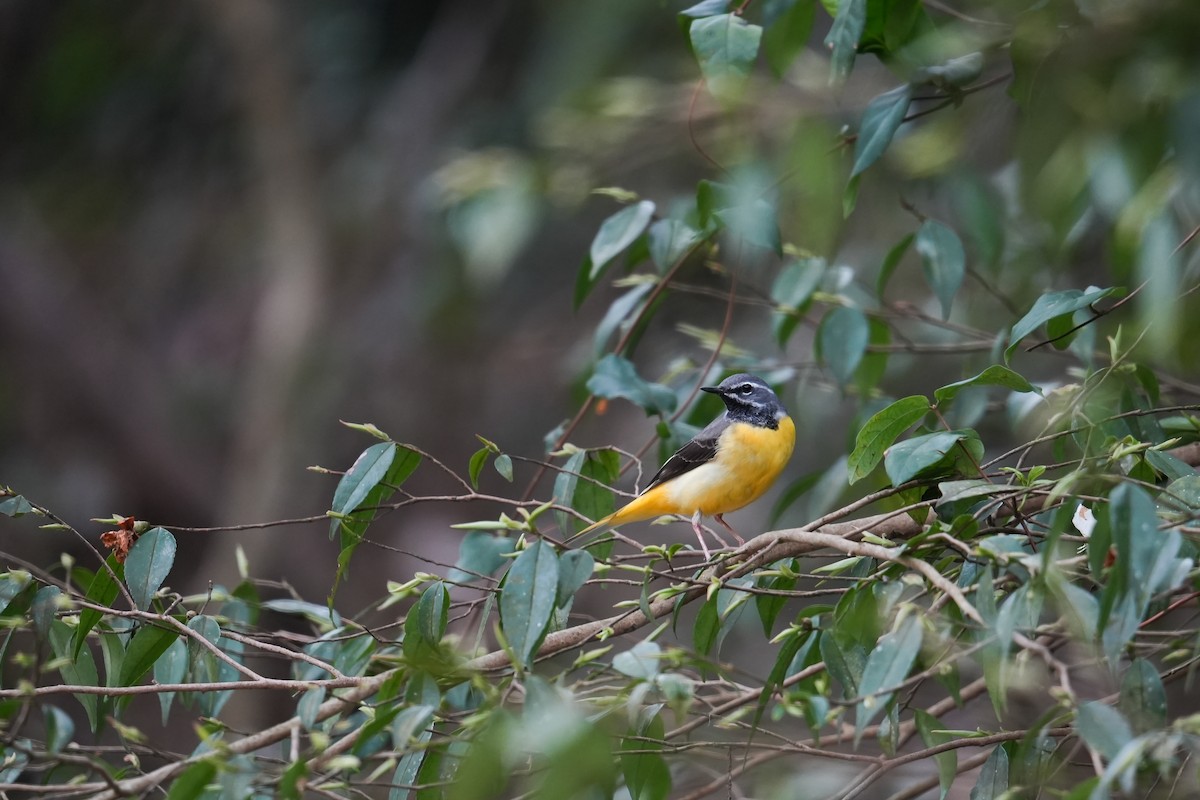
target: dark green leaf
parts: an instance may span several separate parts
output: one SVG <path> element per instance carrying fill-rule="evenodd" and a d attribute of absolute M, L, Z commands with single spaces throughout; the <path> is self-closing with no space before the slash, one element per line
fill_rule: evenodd
<path fill-rule="evenodd" d="M 651 258 L 660 273 L 664 273 L 686 255 L 693 246 L 701 240 L 701 234 L 690 226 L 680 220 L 670 219 L 664 219 L 654 222 L 650 227 L 648 233 L 648 242 Z"/>
<path fill-rule="evenodd" d="M 952 734 L 945 731 L 942 723 L 923 709 L 914 709 L 914 718 L 921 738 L 926 747 L 932 748 L 946 743 L 954 738 Z M 957 750 L 947 750 L 935 755 L 934 760 L 938 767 L 940 791 L 939 800 L 945 800 L 949 790 L 957 774 Z"/>
<path fill-rule="evenodd" d="M 965 276 L 965 252 L 959 236 L 950 228 L 937 220 L 925 220 L 915 238 L 916 248 L 922 259 L 923 268 L 927 283 L 939 299 L 941 305 L 943 319 L 948 319 L 954 298 Z"/>
<path fill-rule="evenodd" d="M 631 361 L 615 354 L 608 354 L 597 363 L 592 376 L 588 380 L 587 387 L 590 392 L 598 397 L 609 399 L 623 398 L 630 401 L 642 408 L 649 414 L 668 414 L 674 411 L 677 403 L 675 393 L 668 388 L 659 384 L 649 382 L 640 377 Z"/>
<path fill-rule="evenodd" d="M 904 119 L 912 98 L 912 87 L 906 84 L 875 97 L 868 105 L 864 112 L 855 144 L 855 158 L 850 177 L 860 174 L 877 160 L 886 150 Z"/>
<path fill-rule="evenodd" d="M 661 742 L 665 735 L 665 727 L 660 714 L 656 714 L 641 727 L 631 732 L 634 736 L 622 740 L 620 747 L 620 765 L 630 800 L 664 800 L 669 795 L 672 785 L 670 772 L 663 757 L 656 752 L 661 749 Z"/>
<path fill-rule="evenodd" d="M 811 646 L 811 642 L 816 633 L 808 632 L 788 636 L 783 642 L 771 671 L 768 676 L 758 697 L 754 720 L 756 727 L 772 697 L 788 675 L 788 671 L 801 648 L 807 641 Z"/>
<path fill-rule="evenodd" d="M 428 750 L 425 747 L 432 738 L 434 731 L 430 726 L 420 732 L 413 743 L 412 749 L 406 749 L 405 753 L 400 760 L 391 782 L 396 788 L 391 789 L 388 796 L 389 800 L 407 800 L 411 791 L 405 787 L 417 785 Z"/>
<path fill-rule="evenodd" d="M 929 401 L 925 396 L 916 395 L 903 398 L 894 402 L 872 416 L 859 431 L 856 437 L 854 449 L 848 459 L 848 483 L 853 484 L 869 474 L 883 457 L 885 452 L 902 433 L 922 418 L 930 409 Z"/>
<path fill-rule="evenodd" d="M 380 442 L 365 449 L 346 473 L 339 481 L 335 491 L 331 509 L 335 514 L 344 515 L 349 514 L 359 507 L 373 489 L 384 479 L 396 455 L 397 445 L 393 442 Z M 330 537 L 332 537 L 341 523 L 339 519 L 331 520 Z"/>
<path fill-rule="evenodd" d="M 822 319 L 817 331 L 816 344 L 819 357 L 839 383 L 844 387 L 852 379 L 869 343 L 870 329 L 866 316 L 857 308 L 846 306 L 837 306 L 828 312 Z"/>
<path fill-rule="evenodd" d="M 558 560 L 553 547 L 542 541 L 537 541 L 524 551 L 514 562 L 506 575 L 500 598 L 500 610 L 501 628 L 519 666 L 528 667 L 546 631 L 548 623 L 554 611 L 558 581 Z"/>
<path fill-rule="evenodd" d="M 133 686 L 152 668 L 179 637 L 178 630 L 147 624 L 142 624 L 130 641 L 121 664 L 117 686 Z"/>
<path fill-rule="evenodd" d="M 856 642 L 848 640 L 842 644 L 831 632 L 826 631 L 821 634 L 819 645 L 820 653 L 831 676 L 841 684 L 843 699 L 849 699 L 859 695 L 859 685 L 865 666 L 867 656 L 866 649 Z"/>
<path fill-rule="evenodd" d="M 882 300 L 888 283 L 892 275 L 914 240 L 916 234 L 908 234 L 889 250 L 883 261 L 876 283 L 876 291 L 878 298 Z"/>
<path fill-rule="evenodd" d="M 922 624 L 920 616 L 914 613 L 909 615 L 893 630 L 882 637 L 868 656 L 859 685 L 859 694 L 866 696 L 856 707 L 856 742 L 865 728 L 890 701 L 892 696 L 890 692 L 879 694 L 880 690 L 896 686 L 905 680 L 920 649 L 922 637 Z"/>
<path fill-rule="evenodd" d="M 831 50 L 831 83 L 841 83 L 846 79 L 853 65 L 859 42 L 865 27 L 867 12 L 867 0 L 840 0 L 837 4 L 837 12 L 832 26 L 824 41 L 825 46 Z"/>
<path fill-rule="evenodd" d="M 491 452 L 489 448 L 483 447 L 476 451 L 472 456 L 469 462 L 468 469 L 469 479 L 473 488 L 478 489 L 478 478 Z"/>
<path fill-rule="evenodd" d="M 1009 756 L 1003 745 L 998 745 L 993 750 L 981 769 L 977 781 L 970 794 L 970 800 L 999 800 L 1007 792 L 1009 784 Z"/>
<path fill-rule="evenodd" d="M 1074 289 L 1047 293 L 1040 296 L 1028 313 L 1013 326 L 1009 338 L 1010 343 L 1004 353 L 1007 361 L 1022 339 L 1042 325 L 1052 319 L 1073 313 L 1111 295 L 1125 293 L 1120 287 L 1101 289 L 1091 287 L 1086 293 Z"/>
<path fill-rule="evenodd" d="M 118 563 L 114 555 L 109 555 L 106 561 L 107 567 L 103 566 L 97 571 L 86 593 L 86 599 L 93 604 L 106 607 L 111 606 L 120 591 L 118 581 L 123 579 L 123 564 Z M 85 608 L 80 611 L 79 622 L 74 631 L 72 651 L 73 657 L 78 655 L 87 635 L 102 617 L 102 611 L 92 608 Z"/>
<path fill-rule="evenodd" d="M 1029 382 L 1021 375 L 1003 366 L 994 365 L 987 368 L 976 376 L 947 385 L 935 390 L 934 397 L 936 403 L 942 405 L 950 401 L 962 390 L 972 386 L 993 385 L 1006 387 L 1018 393 L 1035 392 L 1041 394 L 1040 390 Z"/>
<path fill-rule="evenodd" d="M 884 462 L 885 471 L 894 486 L 898 486 L 922 474 L 951 457 L 959 442 L 979 441 L 976 434 L 969 430 L 956 430 L 918 436 L 892 445 L 885 451 Z"/>
<path fill-rule="evenodd" d="M 1082 704 L 1078 710 L 1075 725 L 1078 734 L 1090 748 L 1094 749 L 1107 761 L 1111 761 L 1117 754 L 1133 737 L 1133 733 L 1128 723 L 1120 712 L 1110 706 L 1097 701 L 1090 701 Z"/>
<path fill-rule="evenodd" d="M 592 555 L 584 550 L 570 550 L 559 556 L 559 563 L 558 584 L 556 594 L 556 606 L 561 607 L 567 604 L 584 584 L 593 572 L 595 561 Z"/>
<path fill-rule="evenodd" d="M 65 684 L 84 686 L 99 686 L 98 673 L 91 650 L 85 647 L 77 649 L 73 641 L 71 629 L 66 623 L 57 620 L 52 623 L 50 630 L 51 645 L 57 658 L 61 660 L 59 671 Z M 100 699 L 98 695 L 90 694 L 76 694 L 76 698 L 85 709 L 92 730 L 97 731 L 101 720 L 100 713 Z"/>
<path fill-rule="evenodd" d="M 209 783 L 213 781 L 217 773 L 217 765 L 211 760 L 201 760 L 192 764 L 177 778 L 173 781 L 165 800 L 194 800 L 202 794 Z"/>
<path fill-rule="evenodd" d="M 1002 650 L 1006 654 L 1012 642 L 1013 634 L 1018 631 L 1026 633 L 1032 632 L 1039 620 L 1044 598 L 1043 593 L 1031 584 L 1024 584 L 1013 592 L 1002 604 L 996 617 L 995 626 L 995 633 Z"/>
<path fill-rule="evenodd" d="M 781 13 L 774 14 L 764 31 L 762 41 L 763 52 L 768 64 L 777 77 L 782 77 L 799 53 L 806 47 L 815 19 L 816 3 L 812 0 L 778 0 L 774 3 L 768 3 L 764 11 L 764 21 L 767 17 L 771 6 L 785 6 Z"/>
<path fill-rule="evenodd" d="M 701 70 L 711 90 L 716 95 L 721 96 L 733 90 L 749 75 L 757 55 L 762 34 L 761 27 L 748 23 L 738 15 L 726 13 L 693 20 L 689 30 L 690 40 Z"/>
<path fill-rule="evenodd" d="M 125 579 L 131 595 L 137 607 L 142 610 L 149 610 L 152 598 L 161 586 L 169 573 L 175 558 L 177 547 L 175 539 L 171 533 L 164 528 L 156 527 L 141 535 L 130 550 L 125 562 Z"/>
<path fill-rule="evenodd" d="M 579 468 L 580 477 L 575 486 L 569 504 L 579 512 L 592 519 L 599 519 L 611 513 L 615 507 L 613 491 L 607 487 L 619 478 L 620 456 L 615 450 L 605 448 L 587 451 L 584 459 Z"/>
<path fill-rule="evenodd" d="M 440 643 L 447 625 L 450 601 L 449 593 L 445 585 L 440 580 L 427 587 L 414 607 L 410 610 L 405 622 L 405 635 L 403 645 L 404 655 L 410 659 L 415 660 L 423 654 L 435 650 Z"/>
<path fill-rule="evenodd" d="M 707 600 L 700 608 L 693 629 L 693 645 L 696 652 L 703 657 L 710 654 L 717 640 L 721 625 L 721 621 L 715 596 Z"/>
<path fill-rule="evenodd" d="M 656 206 L 652 201 L 642 200 L 613 214 L 602 223 L 590 246 L 589 255 L 592 270 L 587 278 L 593 283 L 607 265 L 645 231 L 653 216 Z"/>
<path fill-rule="evenodd" d="M 1090 642 L 1095 641 L 1098 631 L 1099 605 L 1095 597 L 1089 592 L 1071 583 L 1056 572 L 1048 575 L 1047 585 L 1057 601 L 1058 607 L 1066 622 L 1068 629 L 1081 640 Z"/>

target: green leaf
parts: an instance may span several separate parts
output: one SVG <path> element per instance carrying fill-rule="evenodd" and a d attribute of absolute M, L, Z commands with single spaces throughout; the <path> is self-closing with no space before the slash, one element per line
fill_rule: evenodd
<path fill-rule="evenodd" d="M 893 695 L 889 692 L 877 694 L 882 689 L 898 685 L 906 679 L 920 649 L 922 638 L 922 622 L 919 614 L 911 613 L 906 616 L 895 629 L 880 638 L 877 645 L 868 656 L 859 685 L 859 694 L 866 696 L 856 707 L 856 743 L 867 725 L 888 705 Z"/>
<path fill-rule="evenodd" d="M 316 686 L 306 690 L 297 704 L 296 714 L 304 730 L 311 730 L 315 724 L 320 706 L 325 700 L 327 692 L 325 686 Z"/>
<path fill-rule="evenodd" d="M 181 684 L 186 676 L 189 662 L 187 643 L 177 637 L 172 641 L 164 652 L 154 663 L 154 679 L 157 684 Z M 158 694 L 162 713 L 162 721 L 165 726 L 169 717 L 169 712 L 175 693 L 171 692 L 163 692 Z"/>
<path fill-rule="evenodd" d="M 444 583 L 437 581 L 428 586 L 416 604 L 409 612 L 405 622 L 405 634 L 403 644 L 403 650 L 406 657 L 415 660 L 423 654 L 435 650 L 441 642 L 447 625 L 450 602 L 449 593 Z"/>
<path fill-rule="evenodd" d="M 45 729 L 45 746 L 47 751 L 52 754 L 57 754 L 72 741 L 75 730 L 74 722 L 68 714 L 56 706 L 47 704 L 43 706 L 43 717 Z"/>
<path fill-rule="evenodd" d="M 1061 316 L 1072 314 L 1079 309 L 1086 308 L 1099 300 L 1114 294 L 1125 294 L 1121 286 L 1102 289 L 1091 287 L 1085 292 L 1074 289 L 1047 293 L 1040 296 L 1031 309 L 1012 327 L 1009 338 L 1010 343 L 1005 352 L 1005 360 L 1007 361 L 1022 339 L 1046 322 Z"/>
<path fill-rule="evenodd" d="M 947 460 L 953 455 L 953 449 L 957 447 L 959 442 L 979 444 L 979 440 L 974 431 L 964 429 L 923 435 L 891 445 L 885 452 L 884 461 L 885 471 L 894 486 L 898 486 L 916 477 Z"/>
<path fill-rule="evenodd" d="M 679 12 L 680 16 L 695 18 L 700 18 L 725 13 L 728 7 L 729 0 L 702 0 L 691 7 Z"/>
<path fill-rule="evenodd" d="M 648 294 L 655 288 L 655 284 L 647 282 L 639 284 L 613 301 L 601 322 L 597 325 L 593 337 L 593 358 L 597 359 L 601 358 L 613 333 L 620 327 L 624 329 L 633 323 L 641 309 Z"/>
<path fill-rule="evenodd" d="M 816 348 L 821 360 L 828 368 L 840 385 L 845 386 L 851 381 L 869 343 L 870 327 L 867 318 L 859 309 L 847 306 L 837 306 L 829 311 L 822 319 L 817 331 Z"/>
<path fill-rule="evenodd" d="M 579 475 L 586 458 L 586 451 L 579 450 L 573 453 L 564 464 L 556 476 L 552 493 L 552 499 L 556 505 L 565 506 L 571 506 L 579 480 Z M 570 515 L 563 511 L 556 511 L 555 513 L 560 529 L 566 533 L 574 532 L 579 526 Z"/>
<path fill-rule="evenodd" d="M 141 535 L 130 550 L 125 562 L 125 579 L 131 595 L 137 607 L 142 610 L 149 610 L 153 596 L 159 589 L 169 573 L 174 561 L 177 549 L 176 541 L 172 534 L 164 528 L 156 527 Z"/>
<path fill-rule="evenodd" d="M 591 554 L 584 550 L 569 550 L 559 557 L 558 583 L 556 593 L 556 607 L 562 607 L 570 601 L 591 575 L 594 569 L 595 560 Z"/>
<path fill-rule="evenodd" d="M 466 534 L 460 546 L 458 559 L 454 567 L 447 575 L 449 581 L 463 583 L 478 579 L 480 575 L 487 576 L 492 574 L 507 561 L 502 554 L 512 552 L 514 545 L 513 540 L 505 536 L 498 536 L 482 531 L 471 531 Z"/>
<path fill-rule="evenodd" d="M 702 238 L 700 232 L 678 219 L 663 219 L 655 222 L 650 226 L 648 233 L 648 244 L 651 258 L 660 273 L 664 273 L 672 267 L 690 251 Z"/>
<path fill-rule="evenodd" d="M 622 739 L 620 746 L 620 765 L 630 800 L 666 800 L 672 788 L 671 774 L 666 762 L 658 752 L 665 735 L 665 728 L 661 714 L 656 714 L 641 726 L 630 732 L 635 735 Z"/>
<path fill-rule="evenodd" d="M 701 606 L 693 626 L 693 645 L 696 652 L 703 657 L 709 655 L 717 641 L 720 630 L 721 624 L 716 598 L 714 597 L 709 599 Z"/>
<path fill-rule="evenodd" d="M 1127 576 L 1129 586 L 1147 585 L 1161 548 L 1168 537 L 1158 532 L 1155 503 L 1149 494 L 1136 485 L 1121 483 L 1109 496 L 1109 522 L 1117 557 L 1114 567 Z"/>
<path fill-rule="evenodd" d="M 91 650 L 87 648 L 78 649 L 73 641 L 71 629 L 66 623 L 57 620 L 52 623 L 50 631 L 51 644 L 56 657 L 60 660 L 59 671 L 65 684 L 81 686 L 99 686 L 98 673 Z M 76 698 L 84 708 L 92 730 L 97 732 L 101 720 L 100 711 L 100 696 L 92 694 L 75 694 Z"/>
<path fill-rule="evenodd" d="M 1163 682 L 1153 664 L 1141 657 L 1131 663 L 1122 680 L 1118 708 L 1138 732 L 1147 732 L 1164 726 L 1167 718 L 1167 702 Z"/>
<path fill-rule="evenodd" d="M 819 645 L 820 654 L 831 676 L 841 684 L 843 698 L 848 699 L 860 695 L 858 688 L 865 665 L 867 654 L 864 648 L 856 642 L 849 641 L 842 645 L 831 632 L 826 631 L 821 634 Z"/>
<path fill-rule="evenodd" d="M 911 85 L 906 84 L 875 97 L 868 105 L 863 114 L 855 144 L 855 158 L 850 177 L 857 176 L 879 159 L 890 144 L 897 130 L 902 123 L 909 107 L 913 93 Z"/>
<path fill-rule="evenodd" d="M 0 500 L 0 514 L 11 517 L 18 517 L 35 511 L 35 509 L 22 495 L 17 495 Z"/>
<path fill-rule="evenodd" d="M 915 238 L 915 234 L 909 234 L 904 237 L 888 251 L 881 266 L 876 282 L 876 295 L 882 301 L 888 282 L 911 245 Z"/>
<path fill-rule="evenodd" d="M 202 760 L 194 763 L 190 766 L 177 778 L 173 781 L 165 800 L 194 800 L 202 794 L 209 783 L 213 781 L 217 773 L 217 766 L 212 760 Z"/>
<path fill-rule="evenodd" d="M 936 220 L 926 220 L 918 231 L 915 241 L 917 251 L 921 257 L 927 283 L 939 299 L 942 309 L 943 319 L 948 319 L 954 298 L 965 276 L 965 252 L 960 239 L 953 229 Z"/>
<path fill-rule="evenodd" d="M 133 686 L 157 663 L 159 659 L 178 638 L 179 634 L 177 630 L 149 624 L 144 624 L 139 628 L 130 641 L 121 664 L 117 686 Z"/>
<path fill-rule="evenodd" d="M 668 414 L 675 410 L 677 402 L 675 393 L 668 388 L 660 384 L 648 382 L 639 376 L 632 362 L 616 354 L 608 354 L 597 363 L 592 375 L 587 382 L 587 389 L 596 396 L 608 399 L 626 399 L 642 408 L 649 414 Z"/>
<path fill-rule="evenodd" d="M 826 271 L 826 263 L 824 259 L 816 258 L 806 258 L 787 262 L 780 271 L 771 290 L 771 299 L 777 305 L 772 314 L 772 325 L 777 341 L 781 347 L 785 346 L 807 308 Z"/>
<path fill-rule="evenodd" d="M 478 490 L 478 479 L 491 451 L 488 447 L 483 447 L 475 452 L 469 461 L 468 470 L 469 479 L 473 488 Z"/>
<path fill-rule="evenodd" d="M 494 468 L 501 477 L 511 483 L 514 478 L 513 468 L 511 456 L 505 453 L 501 453 L 496 458 L 494 462 Z"/>
<path fill-rule="evenodd" d="M 416 736 L 411 749 L 407 749 L 405 753 L 401 758 L 396 769 L 391 782 L 396 788 L 391 789 L 388 796 L 389 800 L 407 800 L 411 790 L 402 787 L 414 786 L 418 783 L 426 756 L 431 753 L 426 747 L 432 738 L 434 731 L 432 727 L 428 727 Z"/>
<path fill-rule="evenodd" d="M 93 604 L 106 607 L 111 605 L 119 593 L 118 581 L 123 579 L 123 564 L 118 563 L 114 555 L 109 555 L 106 561 L 107 567 L 103 566 L 96 572 L 87 590 L 86 599 Z M 102 611 L 92 608 L 83 608 L 80 613 L 78 624 L 74 631 L 72 657 L 78 656 L 87 635 L 101 619 Z"/>
<path fill-rule="evenodd" d="M 548 623 L 554 611 L 558 581 L 558 560 L 553 547 L 543 541 L 538 541 L 525 550 L 514 562 L 506 575 L 500 598 L 500 610 L 501 628 L 519 667 L 529 666 L 546 631 Z"/>
<path fill-rule="evenodd" d="M 782 77 L 800 52 L 806 47 L 815 19 L 816 3 L 812 0 L 776 0 L 765 4 L 763 14 L 765 28 L 762 40 L 762 48 L 768 64 L 777 77 Z M 778 6 L 786 6 L 781 11 Z"/>
<path fill-rule="evenodd" d="M 1007 654 L 1012 643 L 1013 634 L 1018 631 L 1025 632 L 1032 632 L 1038 623 L 1044 599 L 1043 593 L 1031 584 L 1024 584 L 1010 594 L 1000 608 L 995 620 L 994 627 L 995 633 L 1003 654 Z"/>
<path fill-rule="evenodd" d="M 608 486 L 619 478 L 620 457 L 617 451 L 607 448 L 588 450 L 579 469 L 580 478 L 575 484 L 570 500 L 570 506 L 591 519 L 599 519 L 611 513 L 615 507 L 614 494 Z"/>
<path fill-rule="evenodd" d="M 1041 394 L 1039 389 L 1027 381 L 1024 377 L 1008 368 L 1000 365 L 994 365 L 987 368 L 976 376 L 943 386 L 934 392 L 934 400 L 940 406 L 950 401 L 962 390 L 970 386 L 992 385 L 1005 387 L 1020 393 L 1034 392 Z"/>
<path fill-rule="evenodd" d="M 643 641 L 636 644 L 630 649 L 616 655 L 613 659 L 612 666 L 619 672 L 629 677 L 644 680 L 652 680 L 659 672 L 662 649 L 656 642 Z"/>
<path fill-rule="evenodd" d="M 340 515 L 348 515 L 359 507 L 369 494 L 386 476 L 396 455 L 397 445 L 393 442 L 380 442 L 369 447 L 361 453 L 354 463 L 340 480 L 335 490 L 331 511 Z M 330 529 L 330 538 L 338 531 L 341 520 L 333 518 Z"/>
<path fill-rule="evenodd" d="M 1075 727 L 1078 734 L 1088 746 L 1097 752 L 1107 761 L 1111 761 L 1123 747 L 1133 739 L 1133 733 L 1128 723 L 1119 711 L 1099 701 L 1089 701 L 1080 705 L 1075 722 Z"/>
<path fill-rule="evenodd" d="M 587 280 L 594 283 L 606 266 L 618 255 L 628 247 L 645 231 L 653 216 L 656 206 L 652 201 L 642 200 L 619 211 L 608 217 L 601 225 L 590 246 L 589 256 L 592 267 Z"/>
<path fill-rule="evenodd" d="M 697 19 L 692 22 L 689 31 L 690 40 L 702 73 L 714 95 L 723 96 L 736 89 L 752 70 L 762 36 L 762 28 L 746 22 L 742 17 L 729 13 Z"/>
<path fill-rule="evenodd" d="M 840 84 L 845 80 L 853 66 L 859 42 L 865 27 L 868 4 L 867 0 L 839 0 L 833 25 L 824 41 L 825 46 L 831 50 L 831 73 L 830 82 Z"/>
<path fill-rule="evenodd" d="M 1058 608 L 1066 621 L 1068 629 L 1081 640 L 1089 642 L 1095 641 L 1098 631 L 1099 603 L 1091 593 L 1069 582 L 1059 572 L 1048 573 L 1047 585 L 1057 602 Z"/>
<path fill-rule="evenodd" d="M 327 606 L 289 598 L 277 598 L 262 602 L 263 608 L 286 614 L 301 616 L 321 626 L 340 627 L 342 623 L 340 615 L 334 610 Z"/>
<path fill-rule="evenodd" d="M 40 637 L 48 636 L 50 627 L 56 616 L 62 591 L 56 586 L 48 585 L 40 588 L 35 594 L 30 607 L 30 615 L 35 629 Z"/>
<path fill-rule="evenodd" d="M 914 709 L 914 718 L 921 738 L 926 747 L 930 748 L 942 745 L 954 738 L 953 734 L 943 730 L 944 726 L 938 719 L 922 709 Z M 957 774 L 957 750 L 947 750 L 933 756 L 938 768 L 940 791 L 939 800 L 945 800 L 949 790 L 954 781 Z"/>
<path fill-rule="evenodd" d="M 854 448 L 848 460 L 848 482 L 852 484 L 865 477 L 871 472 L 883 457 L 885 452 L 901 434 L 918 421 L 928 412 L 930 407 L 928 399 L 922 395 L 914 395 L 897 400 L 875 414 L 865 423 L 856 436 Z"/>
<path fill-rule="evenodd" d="M 754 726 L 758 724 L 773 695 L 786 678 L 791 665 L 803 646 L 807 643 L 811 648 L 811 643 L 816 634 L 811 632 L 804 634 L 789 635 L 784 641 L 776 658 L 771 671 L 768 676 L 758 697 L 754 719 Z"/>
<path fill-rule="evenodd" d="M 1009 756 L 1003 745 L 998 745 L 993 750 L 981 769 L 977 781 L 970 794 L 970 800 L 999 800 L 1008 791 L 1009 783 Z"/>

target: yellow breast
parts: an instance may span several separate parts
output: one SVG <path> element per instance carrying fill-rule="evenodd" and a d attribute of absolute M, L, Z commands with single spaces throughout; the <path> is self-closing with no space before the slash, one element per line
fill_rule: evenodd
<path fill-rule="evenodd" d="M 762 496 L 776 480 L 791 456 L 795 441 L 795 426 L 790 418 L 784 417 L 776 430 L 742 422 L 732 423 L 721 435 L 716 458 L 668 482 L 663 488 L 674 513 L 690 514 L 697 510 L 708 516 L 727 513 L 743 507 Z"/>

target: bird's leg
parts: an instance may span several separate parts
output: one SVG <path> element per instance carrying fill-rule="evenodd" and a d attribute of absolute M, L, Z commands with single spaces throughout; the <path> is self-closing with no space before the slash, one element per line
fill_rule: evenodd
<path fill-rule="evenodd" d="M 700 510 L 696 510 L 691 519 L 693 529 L 696 534 L 706 561 L 710 559 L 710 554 L 703 537 L 702 529 L 700 525 L 701 514 Z"/>
<path fill-rule="evenodd" d="M 722 514 L 716 514 L 713 518 L 717 521 L 732 533 L 739 545 L 744 545 L 745 541 L 724 519 Z"/>

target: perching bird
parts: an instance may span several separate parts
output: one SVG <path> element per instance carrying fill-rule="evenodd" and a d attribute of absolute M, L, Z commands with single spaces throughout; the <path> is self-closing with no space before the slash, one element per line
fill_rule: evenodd
<path fill-rule="evenodd" d="M 743 507 L 762 496 L 778 477 L 792 454 L 795 440 L 795 426 L 773 390 L 758 376 L 742 373 L 728 377 L 717 386 L 700 387 L 703 391 L 719 394 L 727 409 L 669 458 L 641 493 L 622 508 L 584 529 L 580 535 L 602 527 L 612 527 L 671 514 L 689 516 L 706 559 L 710 556 L 700 528 L 700 518 L 705 515 L 712 516 L 742 542 L 741 537 L 723 520 L 723 515 Z"/>

